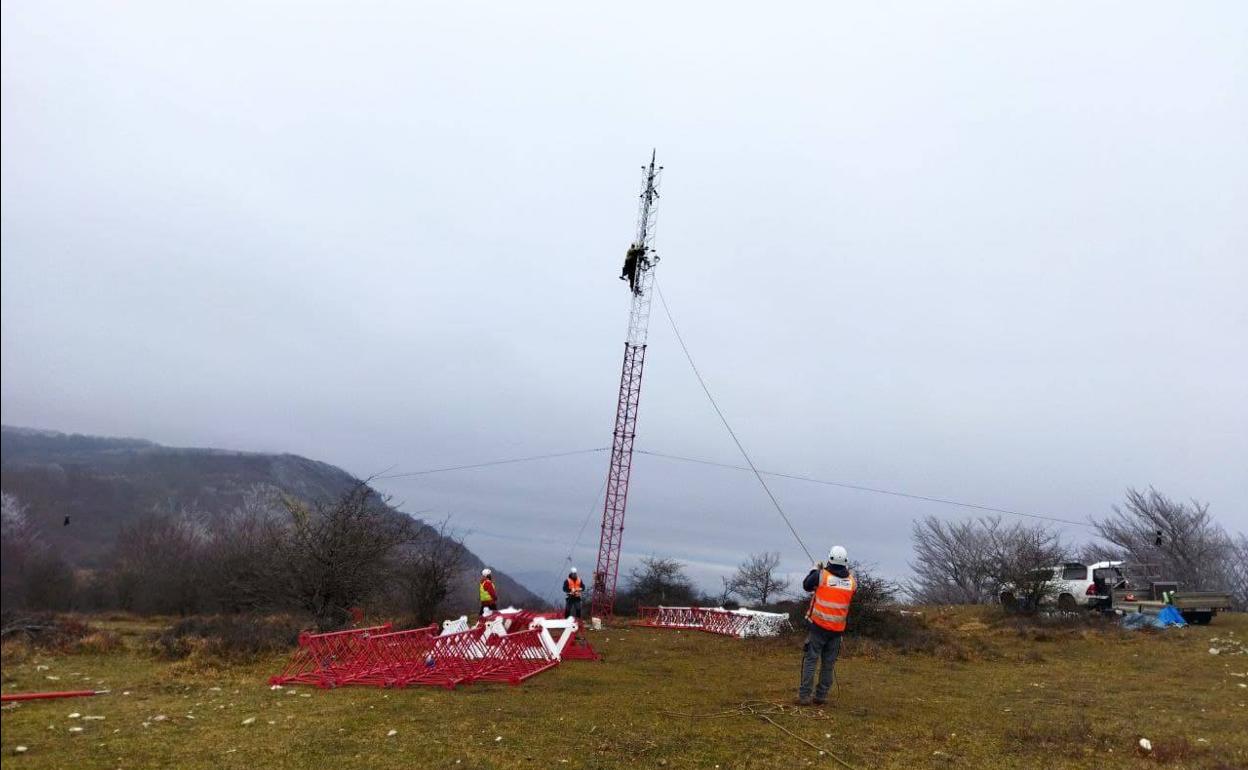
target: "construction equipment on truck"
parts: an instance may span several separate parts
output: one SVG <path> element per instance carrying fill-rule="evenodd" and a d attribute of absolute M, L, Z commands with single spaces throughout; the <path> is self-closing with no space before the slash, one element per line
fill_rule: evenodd
<path fill-rule="evenodd" d="M 1219 611 L 1230 610 L 1233 606 L 1230 594 L 1225 591 L 1211 591 L 1179 590 L 1178 581 L 1160 579 L 1160 569 L 1155 565 L 1132 565 L 1122 567 L 1126 577 L 1125 584 L 1113 587 L 1111 595 L 1110 608 L 1119 613 L 1141 612 L 1151 614 L 1158 614 L 1167 606 L 1174 606 L 1188 623 L 1196 625 L 1208 625 Z"/>

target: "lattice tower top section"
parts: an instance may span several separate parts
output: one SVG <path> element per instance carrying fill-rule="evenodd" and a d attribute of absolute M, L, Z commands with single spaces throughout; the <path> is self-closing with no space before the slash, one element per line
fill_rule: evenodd
<path fill-rule="evenodd" d="M 659 258 L 654 249 L 656 212 L 659 195 L 658 190 L 663 167 L 656 165 L 656 153 L 652 151 L 651 164 L 642 167 L 642 177 L 636 233 L 633 244 L 644 247 L 644 254 L 638 265 L 637 290 L 633 295 L 630 311 L 627 341 L 629 345 L 645 345 L 647 341 L 654 275 Z"/>

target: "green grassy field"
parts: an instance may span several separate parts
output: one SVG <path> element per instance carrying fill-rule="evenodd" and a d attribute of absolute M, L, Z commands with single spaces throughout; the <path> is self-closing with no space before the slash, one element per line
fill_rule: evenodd
<path fill-rule="evenodd" d="M 280 656 L 247 665 L 157 661 L 147 652 L 150 623 L 118 621 L 96 623 L 122 633 L 126 648 L 106 655 L 29 653 L 7 645 L 3 668 L 3 692 L 106 688 L 112 693 L 92 698 L 26 703 L 3 711 L 2 747 L 4 768 L 544 768 L 685 767 L 713 768 L 837 767 L 874 768 L 957 767 L 990 768 L 1142 767 L 1245 768 L 1248 760 L 1248 656 L 1227 640 L 1248 641 L 1248 615 L 1225 615 L 1209 626 L 1150 633 L 1071 629 L 1019 631 L 982 610 L 928 612 L 955 640 L 933 654 L 901 654 L 851 641 L 831 703 L 822 709 L 793 707 L 801 638 L 741 641 L 694 632 L 615 628 L 592 635 L 604 662 L 568 662 L 517 687 L 480 683 L 455 690 L 346 688 L 329 692 L 301 686 L 271 691 L 265 680 L 284 663 Z M 748 701 L 771 719 L 735 709 Z M 1154 744 L 1147 756 L 1137 748 L 1141 736 Z"/>

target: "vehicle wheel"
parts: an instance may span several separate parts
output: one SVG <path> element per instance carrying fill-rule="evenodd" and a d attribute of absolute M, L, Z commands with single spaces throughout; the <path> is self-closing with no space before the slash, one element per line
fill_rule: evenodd
<path fill-rule="evenodd" d="M 1074 597 L 1069 594 L 1062 594 L 1058 600 L 1058 608 L 1063 611 L 1068 612 L 1072 612 L 1078 609 L 1077 603 Z"/>
<path fill-rule="evenodd" d="M 1194 625 L 1208 625 L 1211 621 L 1213 616 L 1213 612 L 1183 612 L 1182 615 L 1185 621 Z"/>

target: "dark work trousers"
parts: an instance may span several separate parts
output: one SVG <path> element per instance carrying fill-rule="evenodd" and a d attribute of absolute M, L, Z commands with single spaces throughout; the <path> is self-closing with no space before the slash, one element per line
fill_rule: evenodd
<path fill-rule="evenodd" d="M 801 699 L 811 697 L 816 667 L 822 662 L 818 684 L 814 689 L 814 699 L 825 701 L 834 680 L 834 670 L 842 641 L 842 632 L 828 631 L 812 623 L 804 648 L 801 672 L 801 681 L 798 694 Z"/>
<path fill-rule="evenodd" d="M 568 595 L 565 599 L 565 618 L 575 618 L 579 620 L 582 614 L 582 598 Z"/>

